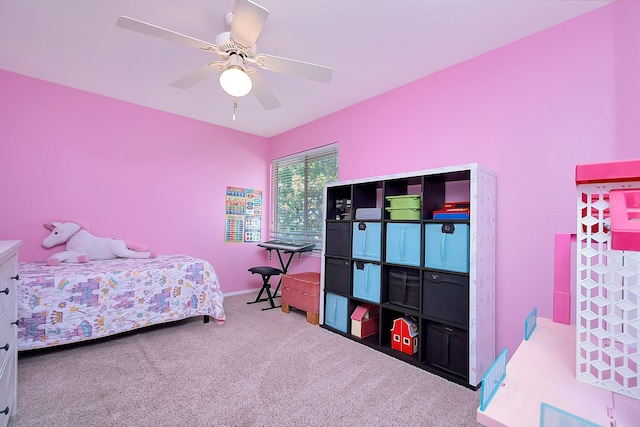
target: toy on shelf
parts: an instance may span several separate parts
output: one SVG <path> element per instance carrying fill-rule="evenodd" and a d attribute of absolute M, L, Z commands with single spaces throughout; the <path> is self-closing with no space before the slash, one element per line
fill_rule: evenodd
<path fill-rule="evenodd" d="M 378 307 L 368 303 L 363 303 L 355 309 L 351 316 L 351 331 L 353 335 L 359 338 L 364 338 L 376 334 L 379 329 L 378 321 L 379 319 Z"/>
<path fill-rule="evenodd" d="M 439 210 L 434 211 L 433 219 L 456 219 L 469 220 L 470 216 L 470 202 L 448 202 L 444 203 L 443 208 Z"/>
<path fill-rule="evenodd" d="M 349 220 L 351 217 L 351 199 L 341 199 L 336 201 L 336 215 L 335 220 Z"/>
<path fill-rule="evenodd" d="M 623 189 L 610 190 L 611 245 L 612 249 L 619 250 L 623 250 L 640 251 L 640 188 L 627 189 Z"/>
<path fill-rule="evenodd" d="M 391 331 L 391 345 L 392 349 L 398 350 L 410 355 L 417 353 L 418 347 L 418 328 L 416 320 L 409 316 L 405 316 L 400 318 L 394 319 Z"/>

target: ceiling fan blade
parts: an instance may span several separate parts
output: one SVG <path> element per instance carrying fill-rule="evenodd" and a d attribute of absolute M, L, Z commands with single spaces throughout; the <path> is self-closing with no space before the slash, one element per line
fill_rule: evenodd
<path fill-rule="evenodd" d="M 216 73 L 224 69 L 226 62 L 212 62 L 200 68 L 195 70 L 176 80 L 171 83 L 170 82 L 170 86 L 182 89 L 187 89 L 198 83 L 199 83 Z"/>
<path fill-rule="evenodd" d="M 269 15 L 269 11 L 265 8 L 249 0 L 236 0 L 230 32 L 230 36 L 236 44 L 249 48 L 254 46 L 261 32 L 265 22 Z"/>
<path fill-rule="evenodd" d="M 214 44 L 172 31 L 148 23 L 124 16 L 119 16 L 116 22 L 116 26 L 126 29 L 171 41 L 185 45 L 209 51 L 218 52 L 219 48 Z"/>
<path fill-rule="evenodd" d="M 275 109 L 281 107 L 281 105 L 264 80 L 260 74 L 255 70 L 251 68 L 247 68 L 246 71 L 249 76 L 251 80 L 253 85 L 252 90 L 253 93 L 264 108 L 264 109 L 269 110 Z"/>
<path fill-rule="evenodd" d="M 256 65 L 267 70 L 299 77 L 323 83 L 330 83 L 332 78 L 333 70 L 332 68 L 320 65 L 276 56 L 263 54 L 259 54 L 254 58 Z"/>

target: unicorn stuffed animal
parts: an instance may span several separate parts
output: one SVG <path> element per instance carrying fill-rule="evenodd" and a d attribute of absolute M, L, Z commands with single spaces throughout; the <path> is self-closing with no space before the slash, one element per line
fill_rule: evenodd
<path fill-rule="evenodd" d="M 49 248 L 66 243 L 66 250 L 55 254 L 47 259 L 47 264 L 53 266 L 58 265 L 62 262 L 79 263 L 85 263 L 91 260 L 98 260 L 111 259 L 120 257 L 127 258 L 145 259 L 155 257 L 152 253 L 145 250 L 141 247 L 117 238 L 100 238 L 94 236 L 81 226 L 73 222 L 54 222 L 43 225 L 52 232 L 42 242 L 42 247 Z"/>

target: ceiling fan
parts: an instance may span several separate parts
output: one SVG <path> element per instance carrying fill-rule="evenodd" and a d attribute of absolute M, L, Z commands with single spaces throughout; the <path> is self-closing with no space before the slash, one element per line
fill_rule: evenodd
<path fill-rule="evenodd" d="M 234 10 L 225 16 L 225 21 L 230 27 L 230 31 L 218 34 L 214 43 L 204 41 L 125 16 L 118 17 L 116 23 L 118 27 L 164 39 L 217 54 L 221 60 L 212 62 L 187 74 L 171 83 L 173 87 L 186 89 L 202 81 L 216 73 L 220 73 L 219 81 L 224 91 L 235 98 L 242 97 L 252 91 L 265 110 L 278 109 L 281 105 L 264 80 L 253 66 L 274 72 L 296 76 L 323 83 L 330 83 L 333 71 L 330 67 L 267 54 L 258 54 L 256 50 L 256 42 L 269 15 L 269 10 L 249 0 L 236 0 Z"/>

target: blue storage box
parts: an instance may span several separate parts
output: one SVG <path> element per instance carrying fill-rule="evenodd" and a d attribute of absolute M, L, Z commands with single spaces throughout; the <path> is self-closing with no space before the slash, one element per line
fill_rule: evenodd
<path fill-rule="evenodd" d="M 431 223 L 425 225 L 425 250 L 424 267 L 429 268 L 466 273 L 469 271 L 469 225 L 460 223 Z"/>
<path fill-rule="evenodd" d="M 324 324 L 343 332 L 346 334 L 349 315 L 348 314 L 348 298 L 331 293 L 326 293 L 325 308 Z"/>
<path fill-rule="evenodd" d="M 353 227 L 352 257 L 365 260 L 380 261 L 381 255 L 381 223 L 377 222 L 354 222 Z"/>
<path fill-rule="evenodd" d="M 353 263 L 353 296 L 357 298 L 372 302 L 379 303 L 380 301 L 380 276 L 381 270 L 380 265 L 357 261 Z"/>
<path fill-rule="evenodd" d="M 420 266 L 420 247 L 421 241 L 420 224 L 402 223 L 387 223 L 386 246 L 386 262 L 414 266 Z"/>

